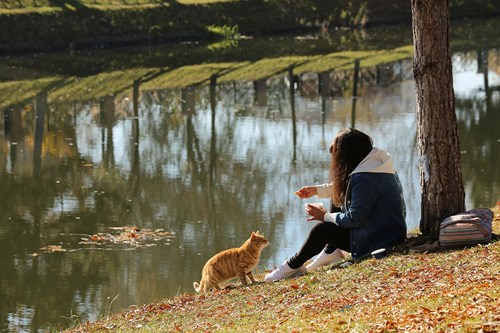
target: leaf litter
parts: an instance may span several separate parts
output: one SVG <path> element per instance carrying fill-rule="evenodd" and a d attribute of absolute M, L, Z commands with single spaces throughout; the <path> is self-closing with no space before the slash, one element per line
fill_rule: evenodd
<path fill-rule="evenodd" d="M 31 256 L 37 256 L 42 253 L 71 252 L 86 249 L 92 249 L 96 250 L 103 249 L 132 249 L 155 246 L 161 241 L 166 241 L 166 245 L 175 237 L 175 233 L 161 229 L 153 229 L 139 228 L 135 226 L 123 226 L 119 227 L 108 227 L 106 231 L 90 235 L 83 235 L 79 234 L 80 239 L 78 243 L 79 248 L 67 249 L 60 245 L 48 245 L 40 248 L 38 253 L 31 254 Z"/>
<path fill-rule="evenodd" d="M 106 233 L 99 233 L 82 237 L 79 244 L 86 245 L 110 245 L 115 244 L 130 245 L 135 247 L 150 246 L 156 242 L 166 239 L 168 240 L 174 237 L 174 233 L 160 229 L 143 229 L 136 227 L 124 226 L 122 227 L 109 227 L 110 232 Z"/>

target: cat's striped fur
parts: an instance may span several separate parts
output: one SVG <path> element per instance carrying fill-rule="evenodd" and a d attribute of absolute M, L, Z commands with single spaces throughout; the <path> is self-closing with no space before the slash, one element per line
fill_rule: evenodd
<path fill-rule="evenodd" d="M 233 278 L 239 277 L 243 285 L 247 285 L 247 275 L 253 284 L 256 282 L 252 272 L 253 268 L 258 264 L 261 252 L 269 243 L 267 239 L 257 231 L 252 233 L 250 237 L 241 247 L 237 248 L 228 249 L 218 253 L 208 260 L 204 266 L 200 283 L 194 282 L 193 285 L 197 292 L 206 292 L 213 288 L 220 289 L 220 283 Z"/>

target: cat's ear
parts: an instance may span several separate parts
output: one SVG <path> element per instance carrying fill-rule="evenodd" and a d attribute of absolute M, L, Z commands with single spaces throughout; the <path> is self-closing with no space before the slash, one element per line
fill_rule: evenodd
<path fill-rule="evenodd" d="M 256 235 L 256 233 L 252 231 L 251 237 L 254 238 Z"/>

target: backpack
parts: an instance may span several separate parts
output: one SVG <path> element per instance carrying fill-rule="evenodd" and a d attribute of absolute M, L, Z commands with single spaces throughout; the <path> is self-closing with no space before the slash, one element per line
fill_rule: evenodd
<path fill-rule="evenodd" d="M 487 208 L 480 208 L 466 211 L 466 212 L 451 216 L 443 220 L 440 225 L 439 240 L 439 245 L 444 248 L 460 247 L 478 244 L 485 244 L 490 242 L 492 238 L 492 230 L 493 212 Z"/>

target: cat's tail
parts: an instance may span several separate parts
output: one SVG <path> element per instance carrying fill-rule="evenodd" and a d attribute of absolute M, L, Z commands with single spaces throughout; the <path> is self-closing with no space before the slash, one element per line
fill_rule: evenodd
<path fill-rule="evenodd" d="M 194 289 L 199 293 L 201 290 L 202 289 L 200 284 L 197 282 L 193 282 Z"/>

